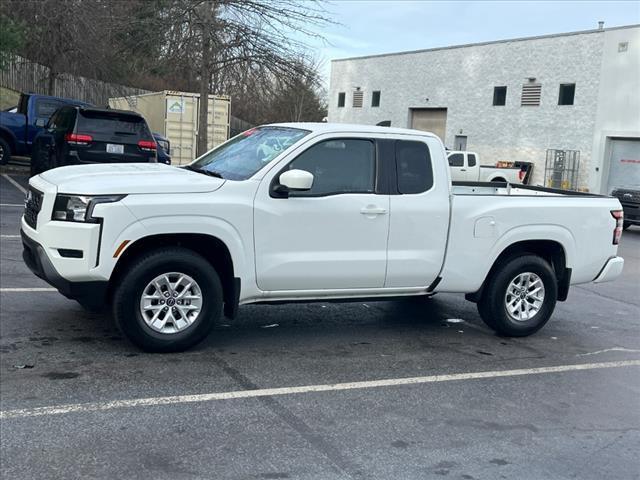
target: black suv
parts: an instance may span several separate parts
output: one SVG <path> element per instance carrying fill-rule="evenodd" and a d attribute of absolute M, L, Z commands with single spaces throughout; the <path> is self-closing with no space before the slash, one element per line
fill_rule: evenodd
<path fill-rule="evenodd" d="M 619 199 L 624 211 L 624 224 L 623 228 L 626 230 L 632 225 L 640 225 L 640 185 L 634 185 L 636 186 L 619 187 L 614 189 L 611 195 Z"/>
<path fill-rule="evenodd" d="M 34 139 L 31 161 L 31 176 L 50 169 L 61 166 L 88 163 L 157 162 L 157 145 L 144 118 L 135 112 L 74 106 L 65 106 L 60 108 L 53 114 L 44 130 Z"/>

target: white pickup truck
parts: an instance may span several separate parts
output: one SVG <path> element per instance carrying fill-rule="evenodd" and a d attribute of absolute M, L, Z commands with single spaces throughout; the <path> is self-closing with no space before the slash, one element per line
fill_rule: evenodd
<path fill-rule="evenodd" d="M 466 151 L 447 151 L 447 157 L 451 172 L 452 181 L 491 182 L 528 183 L 529 175 L 528 175 L 531 165 L 529 162 L 521 162 L 522 166 L 506 167 L 502 167 L 487 165 L 480 165 L 478 153 Z"/>
<path fill-rule="evenodd" d="M 535 332 L 547 322 L 558 300 L 566 300 L 570 284 L 611 281 L 621 273 L 624 260 L 616 255 L 622 228 L 622 209 L 616 198 L 525 186 L 467 183 L 452 186 L 445 150 L 437 136 L 419 131 L 381 127 L 302 123 L 261 126 L 237 136 L 182 168 L 158 164 L 110 164 L 60 167 L 32 178 L 21 226 L 25 261 L 34 273 L 88 308 L 110 305 L 119 328 L 137 345 L 152 352 L 184 350 L 204 338 L 222 314 L 233 318 L 241 304 L 364 298 L 375 299 L 460 292 L 476 303 L 484 322 L 503 335 L 522 336 Z"/>

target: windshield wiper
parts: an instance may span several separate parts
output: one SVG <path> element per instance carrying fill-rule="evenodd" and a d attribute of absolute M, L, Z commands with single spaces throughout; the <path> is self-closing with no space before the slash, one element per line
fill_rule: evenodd
<path fill-rule="evenodd" d="M 208 170 L 194 167 L 190 165 L 187 165 L 183 167 L 187 169 L 189 169 L 188 170 L 203 174 L 214 177 L 224 179 L 224 178 L 221 173 L 220 173 L 216 171 Z"/>

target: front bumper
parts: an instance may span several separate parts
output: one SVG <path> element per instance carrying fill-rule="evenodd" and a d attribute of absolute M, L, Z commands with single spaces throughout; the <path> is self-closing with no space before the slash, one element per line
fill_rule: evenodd
<path fill-rule="evenodd" d="M 44 280 L 55 288 L 66 297 L 77 301 L 88 309 L 100 309 L 106 303 L 108 282 L 104 281 L 73 282 L 68 280 L 61 276 L 47 256 L 43 247 L 38 242 L 28 237 L 21 229 L 21 236 L 23 244 L 23 259 L 28 268 L 37 276 Z"/>
<path fill-rule="evenodd" d="M 624 222 L 629 224 L 636 225 L 640 225 L 640 204 L 635 204 L 621 203 L 623 208 L 624 216 Z"/>
<path fill-rule="evenodd" d="M 614 280 L 619 277 L 622 272 L 624 264 L 624 258 L 616 256 L 609 259 L 597 277 L 592 281 L 595 283 L 600 283 Z"/>

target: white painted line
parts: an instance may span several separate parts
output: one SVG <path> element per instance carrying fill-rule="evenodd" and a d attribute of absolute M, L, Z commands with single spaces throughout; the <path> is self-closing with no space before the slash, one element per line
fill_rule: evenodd
<path fill-rule="evenodd" d="M 25 292 L 53 292 L 57 291 L 55 288 L 51 288 L 45 287 L 43 288 L 0 288 L 0 293 L 4 293 Z"/>
<path fill-rule="evenodd" d="M 20 235 L 0 235 L 0 238 L 20 238 Z"/>
<path fill-rule="evenodd" d="M 17 182 L 9 176 L 6 174 L 2 174 L 2 178 L 3 177 L 13 185 L 20 191 L 24 194 L 26 195 L 27 192 L 25 188 L 23 187 Z"/>
<path fill-rule="evenodd" d="M 612 347 L 614 348 L 609 348 L 602 350 L 587 353 L 579 354 L 575 355 L 578 356 L 587 356 L 596 355 L 609 352 L 626 352 L 635 353 L 640 352 L 640 349 L 631 349 L 623 347 Z"/>
<path fill-rule="evenodd" d="M 24 208 L 24 204 L 0 204 L 0 207 L 17 207 Z"/>
<path fill-rule="evenodd" d="M 454 381 L 518 376 L 625 367 L 634 366 L 640 366 L 640 360 L 629 360 L 625 361 L 567 365 L 498 371 L 491 371 L 437 375 L 418 377 L 364 381 L 345 383 L 262 389 L 201 394 L 143 398 L 102 402 L 72 404 L 22 409 L 0 411 L 0 419 L 7 419 L 102 411 L 125 408 L 207 402 L 212 401 L 310 393 L 340 391 L 432 383 Z"/>

